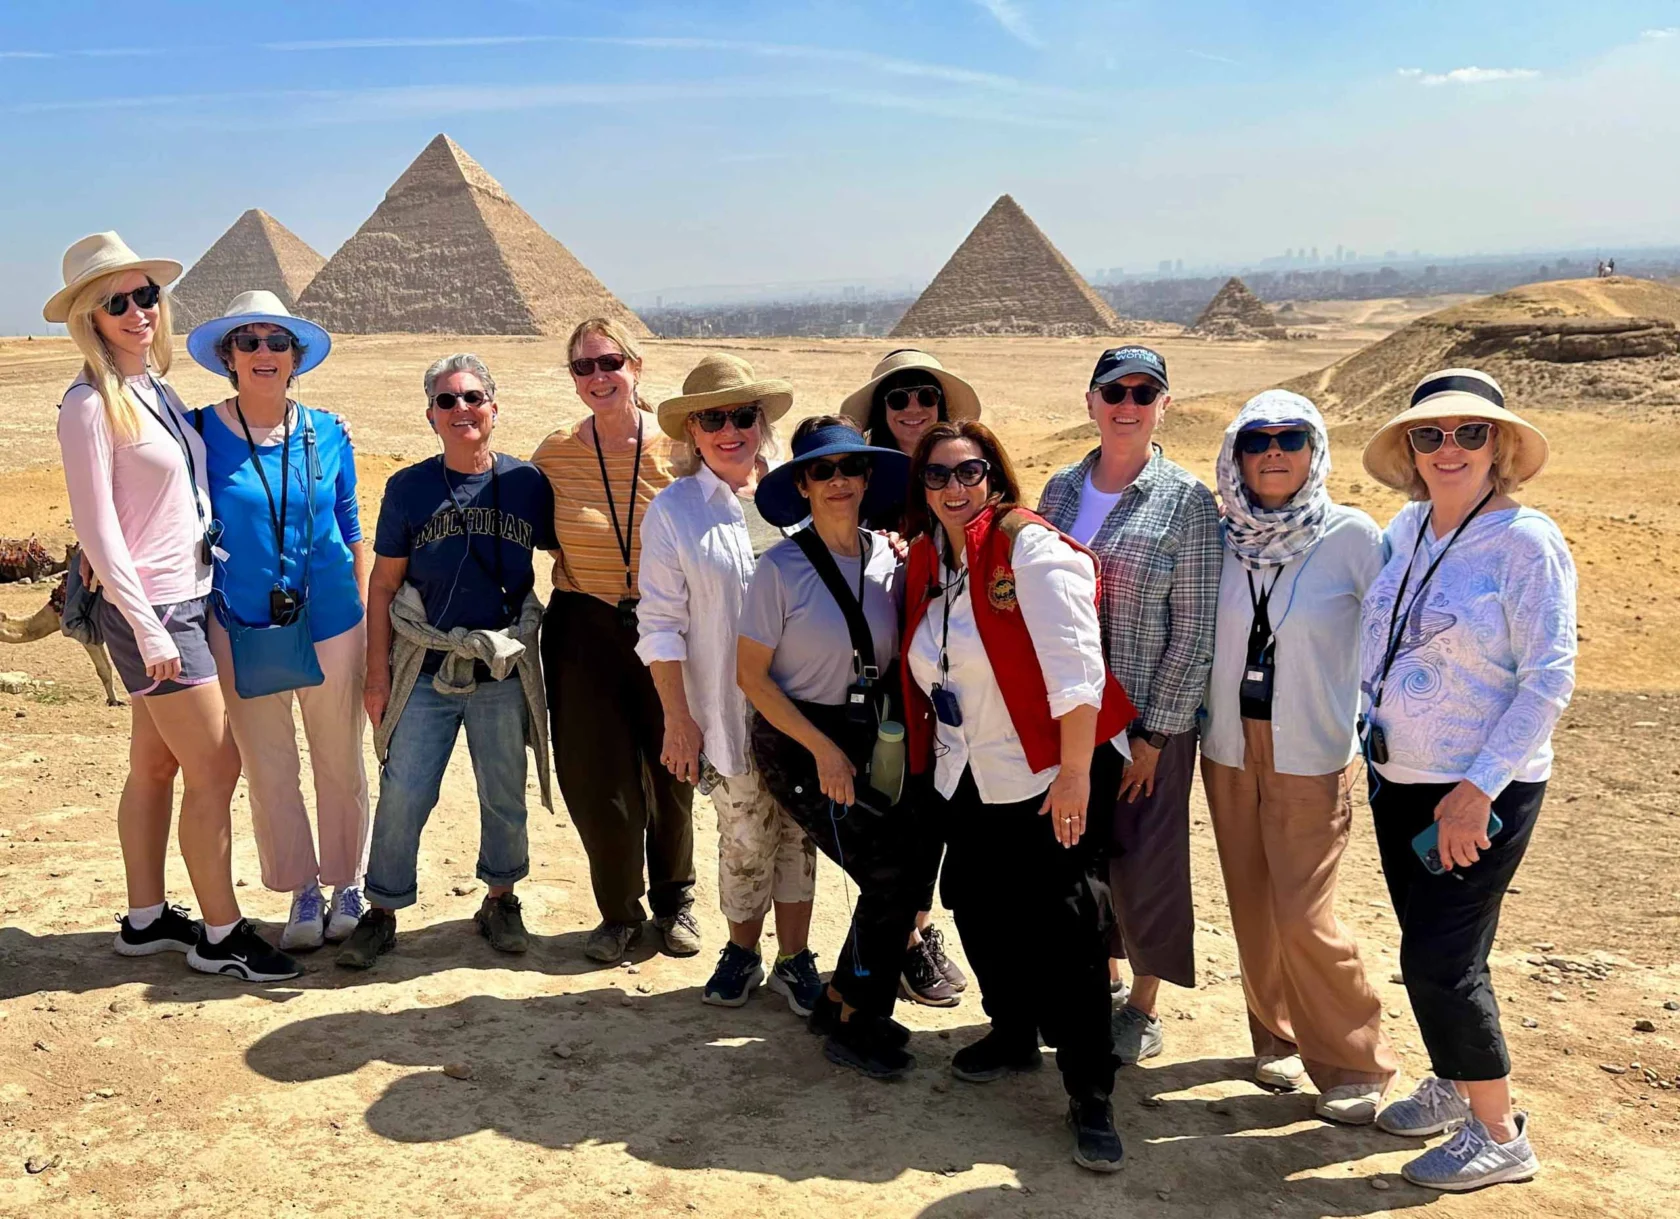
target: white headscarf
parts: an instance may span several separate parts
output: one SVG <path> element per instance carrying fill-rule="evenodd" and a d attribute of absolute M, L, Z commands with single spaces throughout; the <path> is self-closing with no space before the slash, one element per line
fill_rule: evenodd
<path fill-rule="evenodd" d="M 1330 501 L 1326 484 L 1331 465 L 1327 432 L 1319 410 L 1304 396 L 1273 388 L 1250 398 L 1226 430 L 1217 465 L 1217 482 L 1224 509 L 1224 539 L 1245 568 L 1257 571 L 1282 566 L 1310 550 L 1325 532 Z M 1249 429 L 1300 423 L 1309 429 L 1312 458 L 1306 482 L 1288 504 L 1276 510 L 1262 508 L 1252 499 L 1243 480 L 1235 447 L 1238 434 Z"/>

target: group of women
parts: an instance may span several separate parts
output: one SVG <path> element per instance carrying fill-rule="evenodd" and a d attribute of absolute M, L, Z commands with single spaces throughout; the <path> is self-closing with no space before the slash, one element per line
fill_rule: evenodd
<path fill-rule="evenodd" d="M 327 356 L 331 337 L 265 293 L 247 293 L 187 338 L 192 357 L 230 381 L 231 396 L 194 412 L 170 388 L 169 260 L 141 259 L 109 232 L 71 246 L 47 319 L 67 322 L 86 364 L 63 401 L 58 427 L 72 504 L 114 665 L 134 699 L 131 767 L 118 815 L 130 896 L 118 952 L 184 951 L 192 968 L 261 981 L 295 976 L 293 951 L 340 939 L 339 964 L 366 969 L 394 945 L 397 910 L 415 902 L 418 843 L 462 724 L 480 796 L 479 931 L 501 952 L 528 946 L 515 886 L 527 873 L 527 746 L 549 803 L 548 756 L 587 854 L 600 921 L 582 947 L 597 962 L 622 960 L 652 923 L 665 952 L 693 956 L 704 942 L 694 910 L 693 791 L 709 794 L 718 819 L 718 899 L 728 934 L 703 1000 L 738 1007 L 767 979 L 840 1065 L 888 1079 L 914 1066 L 897 999 L 949 1006 L 970 986 L 929 915 L 938 879 L 991 1027 L 950 1062 L 955 1077 L 977 1084 L 1042 1067 L 1042 1044 L 1057 1050 L 1077 1164 L 1112 1172 L 1124 1157 L 1110 1101 L 1116 1070 L 1162 1053 L 1159 984 L 1195 985 L 1188 806 L 1198 752 L 1238 945 L 1258 1084 L 1285 1092 L 1312 1081 L 1324 1119 L 1449 1140 L 1405 1166 L 1411 1181 L 1456 1191 L 1534 1175 L 1526 1116 L 1514 1110 L 1488 959 L 1502 899 L 1528 845 L 1551 769 L 1550 733 L 1573 688 L 1576 576 L 1552 521 L 1511 497 L 1545 465 L 1547 442 L 1477 370 L 1432 372 L 1365 448 L 1365 469 L 1411 500 L 1387 528 L 1330 499 L 1328 433 L 1309 400 L 1275 389 L 1249 400 L 1224 434 L 1215 497 L 1154 441 L 1171 396 L 1162 356 L 1136 345 L 1102 352 L 1085 395 L 1100 443 L 1084 460 L 1053 474 L 1033 512 L 972 387 L 923 351 L 893 351 L 836 414 L 804 419 L 781 458 L 777 430 L 795 391 L 731 354 L 708 354 L 657 409 L 641 395 L 642 352 L 615 322 L 586 320 L 568 341 L 568 368 L 588 414 L 521 461 L 496 451 L 497 385 L 476 356 L 446 356 L 424 374 L 425 413 L 442 451 L 389 479 L 368 564 L 356 510 L 354 456 L 343 420 L 291 400 L 292 380 Z M 1401 939 L 1401 968 L 1435 1073 L 1395 1100 L 1397 1065 L 1354 942 L 1333 908 L 1360 758 Z M 229 803 L 243 765 L 266 885 L 293 895 L 279 948 L 243 920 L 231 884 Z M 818 851 L 858 890 L 848 935 L 826 980 L 809 943 Z M 163 871 L 176 771 L 183 776 L 180 843 L 203 919 L 165 902 Z M 293 702 L 312 748 L 319 850 L 299 790 Z M 382 769 L 372 817 L 359 747 L 367 718 Z M 555 557 L 547 607 L 534 592 L 536 549 Z"/>

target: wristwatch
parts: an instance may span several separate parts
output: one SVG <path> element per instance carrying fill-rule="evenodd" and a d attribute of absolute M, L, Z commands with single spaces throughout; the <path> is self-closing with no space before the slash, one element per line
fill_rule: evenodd
<path fill-rule="evenodd" d="M 1139 732 L 1137 735 L 1154 749 L 1162 751 L 1170 739 L 1169 735 L 1158 731 L 1151 732 Z"/>

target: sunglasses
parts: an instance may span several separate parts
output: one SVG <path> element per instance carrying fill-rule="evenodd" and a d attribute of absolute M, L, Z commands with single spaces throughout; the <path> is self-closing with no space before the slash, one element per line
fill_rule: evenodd
<path fill-rule="evenodd" d="M 900 388 L 889 390 L 884 397 L 885 406 L 891 411 L 902 411 L 910 408 L 912 403 L 923 408 L 936 408 L 942 399 L 942 391 L 937 386 L 923 386 L 912 389 Z"/>
<path fill-rule="evenodd" d="M 931 491 L 945 488 L 954 477 L 959 484 L 966 487 L 975 487 L 986 478 L 991 468 L 989 461 L 979 458 L 962 461 L 953 467 L 932 462 L 924 467 L 921 477 L 922 484 Z"/>
<path fill-rule="evenodd" d="M 1311 433 L 1306 429 L 1290 429 L 1272 435 L 1260 430 L 1245 431 L 1239 434 L 1236 440 L 1236 450 L 1243 455 L 1259 455 L 1268 452 L 1274 441 L 1282 452 L 1298 452 L 1308 445 Z"/>
<path fill-rule="evenodd" d="M 295 337 L 288 333 L 281 332 L 261 336 L 249 333 L 235 334 L 232 338 L 232 344 L 240 353 L 251 354 L 265 346 L 270 353 L 285 353 L 298 345 Z"/>
<path fill-rule="evenodd" d="M 692 417 L 704 433 L 716 433 L 722 430 L 726 423 L 733 423 L 736 428 L 743 432 L 751 430 L 756 426 L 760 413 L 760 408 L 755 404 L 730 409 L 718 408 L 693 412 Z"/>
<path fill-rule="evenodd" d="M 610 353 L 601 356 L 577 358 L 569 362 L 570 371 L 577 377 L 587 377 L 592 375 L 598 370 L 604 373 L 613 373 L 623 369 L 629 358 L 621 353 Z"/>
<path fill-rule="evenodd" d="M 109 316 L 121 316 L 126 313 L 131 299 L 136 308 L 149 309 L 156 307 L 160 299 L 162 290 L 158 285 L 149 280 L 145 285 L 124 293 L 115 293 L 100 305 Z"/>
<path fill-rule="evenodd" d="M 871 468 L 871 458 L 864 454 L 848 454 L 836 460 L 816 459 L 804 467 L 805 476 L 811 481 L 824 482 L 831 480 L 838 473 L 841 477 L 858 478 L 866 476 Z"/>
<path fill-rule="evenodd" d="M 1463 423 L 1453 430 L 1452 434 L 1457 447 L 1466 451 L 1474 451 L 1482 449 L 1488 441 L 1493 425 L 1488 422 Z M 1447 433 L 1438 426 L 1420 426 L 1409 429 L 1408 435 L 1412 449 L 1421 454 L 1433 454 L 1441 448 Z"/>
<path fill-rule="evenodd" d="M 447 392 L 437 394 L 433 399 L 434 406 L 445 411 L 452 411 L 458 404 L 476 408 L 489 400 L 489 394 L 479 390 L 470 390 L 459 394 Z"/>
<path fill-rule="evenodd" d="M 1124 402 L 1129 395 L 1138 406 L 1148 406 L 1155 402 L 1158 397 L 1163 391 L 1158 385 L 1148 384 L 1127 387 L 1116 382 L 1099 387 L 1099 392 L 1103 401 L 1110 405 L 1118 405 Z"/>

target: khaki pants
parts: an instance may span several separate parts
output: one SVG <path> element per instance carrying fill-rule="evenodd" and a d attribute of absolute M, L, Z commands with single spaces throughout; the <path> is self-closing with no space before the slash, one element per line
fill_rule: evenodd
<path fill-rule="evenodd" d="M 1333 911 L 1337 874 L 1349 831 L 1351 804 L 1344 772 L 1313 776 L 1285 775 L 1274 770 L 1271 722 L 1244 719 L 1245 766 L 1238 770 L 1202 759 L 1202 771 L 1239 951 L 1252 1040 L 1257 1056 L 1297 1053 L 1320 1091 L 1346 1083 L 1387 1084 L 1397 1072 L 1398 1062 L 1381 1029 L 1382 1012 L 1378 997 L 1366 979 L 1356 943 Z"/>
<path fill-rule="evenodd" d="M 816 849 L 804 830 L 775 802 L 754 768 L 744 775 L 726 776 L 711 795 L 717 815 L 720 909 L 731 923 L 750 922 L 766 915 L 773 901 L 786 904 L 807 903 L 814 900 L 816 873 Z"/>

